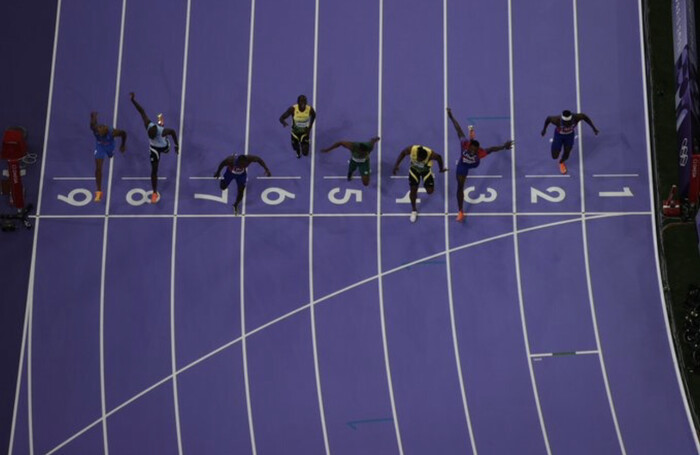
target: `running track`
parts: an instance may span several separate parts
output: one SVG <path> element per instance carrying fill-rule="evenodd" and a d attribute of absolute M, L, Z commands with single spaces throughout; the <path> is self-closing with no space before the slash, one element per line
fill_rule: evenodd
<path fill-rule="evenodd" d="M 620 0 L 489 2 L 406 0 L 334 2 L 256 0 L 244 2 L 146 0 L 103 3 L 59 0 L 52 79 L 24 340 L 10 446 L 10 454 L 151 453 L 247 453 L 276 454 L 357 453 L 690 454 L 699 451 L 672 352 L 660 286 L 651 201 L 645 85 L 638 4 Z M 396 154 L 407 145 L 421 142 L 442 153 L 451 168 L 459 143 L 444 113 L 448 104 L 462 124 L 475 124 L 480 141 L 488 146 L 514 137 L 517 150 L 490 156 L 467 182 L 467 223 L 454 223 L 454 175 L 438 174 L 435 194 L 421 196 L 419 221 L 409 224 L 405 162 L 400 179 L 389 176 Z M 383 138 L 372 158 L 372 186 L 342 180 L 348 156 L 343 150 L 296 161 L 277 118 L 303 92 L 318 112 L 313 149 L 344 139 Z M 144 203 L 149 188 L 145 133 L 127 98 L 132 90 L 150 115 L 162 112 L 181 138 L 181 156 L 165 155 L 160 166 L 162 200 L 156 205 Z M 89 111 L 129 132 L 127 155 L 117 155 L 109 168 L 105 203 L 88 202 L 93 189 Z M 589 113 L 602 132 L 597 138 L 582 124 L 566 178 L 557 175 L 547 139 L 538 135 L 544 118 L 565 108 Z M 231 152 L 260 154 L 276 178 L 263 180 L 260 168 L 251 167 L 243 217 L 231 216 L 232 193 L 221 192 L 210 177 L 219 161 Z"/>

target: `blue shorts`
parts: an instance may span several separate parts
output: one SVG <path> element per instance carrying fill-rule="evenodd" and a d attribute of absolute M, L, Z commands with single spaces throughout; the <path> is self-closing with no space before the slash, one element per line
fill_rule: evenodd
<path fill-rule="evenodd" d="M 108 157 L 111 158 L 113 157 L 113 150 L 106 150 L 98 148 L 94 151 L 95 160 L 96 159 L 104 159 Z"/>
<path fill-rule="evenodd" d="M 470 169 L 472 169 L 478 167 L 480 163 L 480 160 L 473 164 L 462 163 L 461 160 L 457 163 L 456 168 L 456 175 L 461 176 L 467 176 Z"/>
<path fill-rule="evenodd" d="M 220 185 L 221 189 L 226 189 L 235 178 L 238 186 L 245 186 L 247 179 L 247 171 L 240 174 L 235 174 L 227 168 L 224 173 L 222 180 L 220 181 Z"/>
<path fill-rule="evenodd" d="M 559 152 L 563 146 L 568 149 L 573 148 L 575 133 L 565 134 L 561 134 L 555 131 L 551 147 L 552 151 Z"/>

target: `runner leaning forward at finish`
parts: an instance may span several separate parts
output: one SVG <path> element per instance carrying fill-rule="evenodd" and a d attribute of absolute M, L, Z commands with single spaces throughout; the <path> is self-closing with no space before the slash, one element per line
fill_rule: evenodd
<path fill-rule="evenodd" d="M 236 199 L 233 205 L 234 214 L 239 214 L 239 205 L 242 199 L 247 179 L 247 167 L 252 163 L 257 163 L 264 168 L 266 177 L 270 177 L 271 173 L 264 161 L 260 157 L 253 155 L 238 155 L 234 154 L 225 158 L 219 165 L 213 177 L 219 179 L 222 169 L 226 168 L 223 177 L 219 182 L 220 189 L 224 190 L 227 189 L 231 182 L 235 179 L 237 184 L 237 194 Z"/>
<path fill-rule="evenodd" d="M 157 124 L 151 121 L 143 109 L 135 99 L 135 92 L 130 92 L 130 98 L 134 106 L 141 116 L 148 134 L 150 155 L 152 192 L 151 199 L 151 203 L 157 203 L 160 197 L 157 191 L 158 175 L 158 168 L 161 154 L 170 152 L 170 142 L 166 136 L 172 137 L 175 147 L 175 152 L 179 154 L 179 146 L 176 133 L 173 129 L 164 127 L 164 119 L 162 114 L 158 114 L 157 119 Z"/>
<path fill-rule="evenodd" d="M 289 126 L 285 119 L 292 115 L 291 138 L 292 147 L 295 151 L 298 159 L 302 155 L 307 156 L 309 152 L 309 140 L 311 129 L 315 120 L 316 116 L 315 110 L 311 106 L 307 104 L 307 99 L 305 95 L 300 95 L 297 100 L 297 103 L 288 108 L 281 116 L 279 120 L 283 127 Z"/>
<path fill-rule="evenodd" d="M 578 123 L 583 120 L 593 129 L 595 135 L 599 135 L 599 131 L 594 125 L 590 118 L 585 113 L 573 113 L 568 110 L 564 110 L 560 116 L 547 116 L 541 134 L 543 137 L 546 133 L 546 129 L 550 123 L 555 125 L 555 129 L 551 147 L 551 153 L 553 160 L 559 157 L 562 147 L 564 148 L 564 153 L 559 162 L 560 172 L 566 175 L 567 169 L 565 162 L 569 156 L 573 146 L 575 134 L 575 129 Z"/>
<path fill-rule="evenodd" d="M 415 222 L 417 218 L 417 209 L 416 204 L 418 187 L 422 178 L 424 187 L 428 194 L 432 194 L 434 190 L 434 179 L 431 168 L 433 160 L 437 161 L 439 165 L 441 174 L 448 170 L 444 166 L 442 156 L 429 148 L 421 145 L 414 145 L 406 148 L 401 152 L 397 158 L 393 171 L 393 175 L 397 174 L 401 162 L 405 156 L 409 155 L 411 162 L 409 170 L 409 198 L 411 203 L 412 209 L 410 216 L 410 222 Z"/>
<path fill-rule="evenodd" d="M 370 163 L 369 156 L 375 145 L 381 139 L 378 137 L 373 137 L 367 142 L 360 142 L 340 141 L 335 143 L 331 146 L 321 150 L 322 153 L 327 153 L 338 147 L 343 147 L 349 150 L 351 154 L 351 158 L 348 162 L 348 166 L 347 181 L 351 180 L 355 170 L 359 170 L 364 186 L 368 186 L 370 182 Z"/>
<path fill-rule="evenodd" d="M 456 164 L 457 192 L 458 213 L 456 221 L 462 222 L 465 217 L 463 208 L 464 198 L 464 188 L 466 179 L 470 169 L 478 167 L 481 159 L 486 157 L 491 153 L 512 148 L 514 142 L 511 140 L 506 141 L 503 145 L 490 147 L 485 149 L 480 147 L 480 143 L 476 139 L 475 131 L 471 125 L 469 127 L 469 138 L 466 137 L 462 129 L 457 121 L 453 116 L 451 109 L 447 107 L 447 113 L 450 120 L 451 120 L 460 140 L 461 152 Z"/>
<path fill-rule="evenodd" d="M 115 137 L 121 137 L 120 153 L 124 153 L 126 149 L 125 147 L 127 136 L 126 132 L 103 124 L 98 124 L 98 112 L 91 112 L 90 127 L 94 134 L 96 140 L 96 144 L 94 154 L 96 167 L 95 168 L 96 192 L 95 191 L 94 202 L 101 202 L 103 194 L 102 187 L 102 174 L 103 162 L 106 157 L 112 158 L 115 145 Z"/>

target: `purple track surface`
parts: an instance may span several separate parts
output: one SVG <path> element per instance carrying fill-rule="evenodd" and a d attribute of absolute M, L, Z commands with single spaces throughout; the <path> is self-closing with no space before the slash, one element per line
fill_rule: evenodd
<path fill-rule="evenodd" d="M 13 454 L 169 454 L 173 453 L 338 454 L 689 454 L 699 452 L 669 338 L 659 276 L 651 202 L 647 116 L 638 2 L 618 0 L 438 2 L 428 0 L 327 2 L 310 0 L 194 1 L 153 0 L 110 2 L 60 1 L 24 342 L 9 452 Z M 405 161 L 398 179 L 389 175 L 398 152 L 410 144 L 426 144 L 443 155 L 451 172 L 437 175 L 434 195 L 420 194 L 418 222 L 409 224 Z M 467 222 L 456 224 L 454 163 L 459 141 L 444 112 L 449 105 L 464 127 L 472 123 L 485 147 L 515 138 L 516 149 L 491 155 L 468 177 L 465 194 Z M 146 134 L 127 96 L 132 90 L 152 118 L 160 111 L 179 135 L 182 153 L 162 156 L 159 204 L 151 204 Z M 561 176 L 541 130 L 544 118 L 567 108 L 588 113 L 602 132 L 597 136 L 581 124 L 566 176 Z M 129 134 L 127 150 L 105 165 L 105 201 L 91 202 L 94 140 L 87 126 L 91 110 Z M 242 216 L 231 213 L 236 188 L 221 192 L 211 176 L 222 158 L 233 152 L 260 155 L 274 174 L 265 180 L 261 168 L 251 165 Z M 303 92 L 318 113 L 310 158 L 296 159 L 278 117 Z M 316 153 L 338 139 L 366 140 L 376 134 L 383 138 L 371 157 L 372 185 L 344 181 L 348 152 Z"/>

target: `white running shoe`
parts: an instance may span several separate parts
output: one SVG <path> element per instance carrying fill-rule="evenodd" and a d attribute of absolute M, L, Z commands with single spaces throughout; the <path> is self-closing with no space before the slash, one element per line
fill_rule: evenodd
<path fill-rule="evenodd" d="M 417 211 L 412 211 L 410 215 L 410 221 L 411 223 L 415 223 L 417 219 Z"/>

